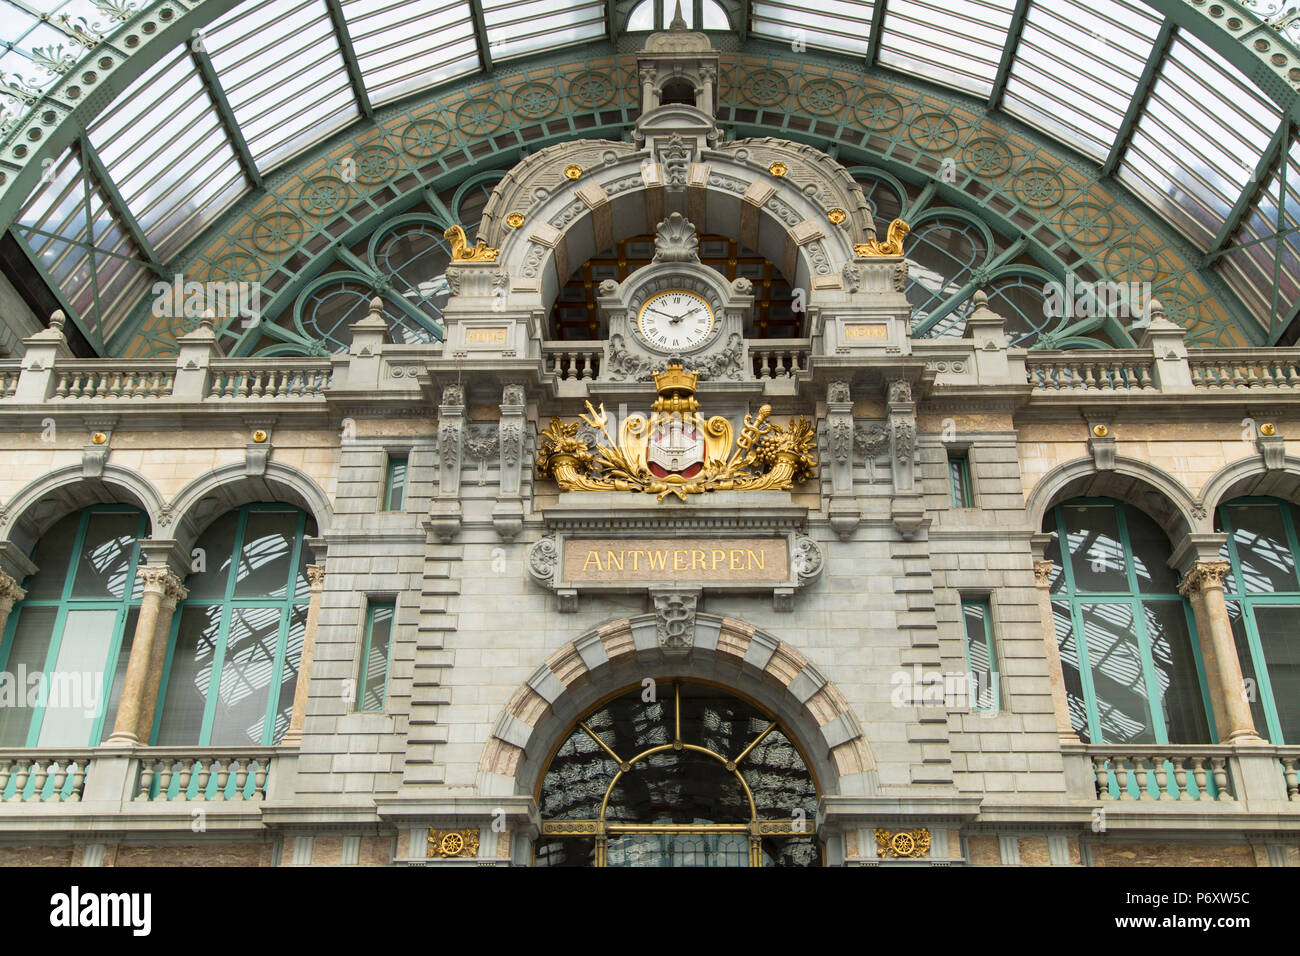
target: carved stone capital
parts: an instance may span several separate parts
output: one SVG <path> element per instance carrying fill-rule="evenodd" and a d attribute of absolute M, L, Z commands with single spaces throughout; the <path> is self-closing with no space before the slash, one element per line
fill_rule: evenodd
<path fill-rule="evenodd" d="M 0 607 L 6 610 L 11 609 L 14 603 L 23 599 L 26 594 L 25 590 L 19 586 L 16 580 L 5 572 L 0 571 Z"/>
<path fill-rule="evenodd" d="M 323 588 L 325 577 L 325 565 L 309 565 L 306 566 L 306 572 L 310 588 L 313 590 L 319 590 Z"/>
<path fill-rule="evenodd" d="M 1035 577 L 1035 586 L 1041 588 L 1049 588 L 1055 567 L 1055 562 L 1048 560 L 1034 561 L 1033 569 Z"/>
<path fill-rule="evenodd" d="M 1216 589 L 1222 590 L 1226 576 L 1230 571 L 1230 563 L 1225 561 L 1204 561 L 1196 563 L 1190 573 L 1185 576 L 1179 587 L 1179 592 L 1185 596 L 1189 596 L 1196 593 Z"/>
<path fill-rule="evenodd" d="M 163 601 L 173 607 L 177 601 L 184 600 L 188 593 L 178 576 L 166 565 L 157 566 L 145 565 L 139 568 L 137 573 L 142 583 L 144 594 L 159 594 Z"/>

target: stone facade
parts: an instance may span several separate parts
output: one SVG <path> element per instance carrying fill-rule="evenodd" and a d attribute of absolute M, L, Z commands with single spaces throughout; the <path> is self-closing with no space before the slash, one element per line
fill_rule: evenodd
<path fill-rule="evenodd" d="M 1098 792 L 1093 763 L 1110 752 L 1078 743 L 1061 717 L 1059 662 L 1044 643 L 1041 520 L 1051 504 L 1078 494 L 1106 494 L 1150 511 L 1187 569 L 1216 555 L 1213 508 L 1232 494 L 1259 493 L 1297 500 L 1300 484 L 1300 357 L 1288 350 L 1216 354 L 1231 378 L 1198 379 L 1178 327 L 1156 317 L 1142 348 L 1125 353 L 1033 353 L 1007 348 L 1001 319 L 980 305 L 962 339 L 909 340 L 907 303 L 893 279 L 902 257 L 883 255 L 862 194 L 828 157 L 780 140 L 723 145 L 702 108 L 658 107 L 653 76 L 634 142 L 602 151 L 583 141 L 522 163 L 490 200 L 483 233 L 500 258 L 456 263 L 446 346 L 393 346 L 379 321 L 357 322 L 350 352 L 327 360 L 224 358 L 206 325 L 187 336 L 163 386 L 71 358 L 57 326 L 26 339 L 0 404 L 0 567 L 16 583 L 31 573 L 31 545 L 64 513 L 107 500 L 139 506 L 149 519 L 148 559 L 185 579 L 184 557 L 208 522 L 245 501 L 282 501 L 308 510 L 316 523 L 308 685 L 286 741 L 255 753 L 173 753 L 124 736 L 117 748 L 0 751 L 5 770 L 62 780 L 26 799 L 0 799 L 0 863 L 108 865 L 526 865 L 541 828 L 536 791 L 552 752 L 590 707 L 646 678 L 699 680 L 726 688 L 768 710 L 798 745 L 818 785 L 817 833 L 827 865 L 1294 865 L 1300 836 L 1292 754 L 1262 741 L 1206 744 L 1195 758 L 1221 762 L 1231 782 L 1216 801 L 1123 801 Z M 542 320 L 576 255 L 676 213 L 734 226 L 809 290 L 810 336 L 773 364 L 763 339 L 750 341 L 734 375 L 700 377 L 700 406 L 735 421 L 764 403 L 780 425 L 808 415 L 819 437 L 816 476 L 779 491 L 719 490 L 664 500 L 631 491 L 568 491 L 533 467 L 551 416 L 575 423 L 587 403 L 644 412 L 657 395 L 653 384 L 610 371 L 609 342 L 589 366 L 571 364 L 565 344 L 546 341 Z M 715 584 L 683 574 L 673 601 L 647 581 L 613 588 L 568 583 L 554 567 L 556 538 L 724 539 L 746 535 L 808 541 L 818 570 L 775 584 Z M 968 671 L 962 599 L 988 598 L 1002 679 L 996 708 L 985 710 L 919 692 L 928 677 Z M 185 802 L 151 798 L 139 775 L 181 758 L 265 782 L 251 799 Z M 354 701 L 368 604 L 393 600 L 395 615 L 384 711 L 357 712 Z M 708 44 L 645 52 L 708 87 Z M 921 828 L 929 838 L 921 857 L 886 857 L 878 834 Z M 409 465 L 402 509 L 382 510 L 387 460 L 400 455 Z M 969 460 L 972 506 L 953 507 L 947 456 L 956 449 Z M 430 856 L 430 833 L 452 833 L 474 854 Z M 638 301 L 632 279 L 601 298 L 615 312 Z M 662 637 L 667 606 L 690 626 Z M 648 268 L 670 276 L 681 250 Z M 849 326 L 880 328 L 862 339 Z"/>

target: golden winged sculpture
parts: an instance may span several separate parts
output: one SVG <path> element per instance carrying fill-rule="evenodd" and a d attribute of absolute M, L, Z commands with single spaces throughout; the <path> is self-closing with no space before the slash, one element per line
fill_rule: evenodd
<path fill-rule="evenodd" d="M 740 435 L 733 439 L 733 425 L 720 415 L 705 419 L 694 396 L 697 374 L 685 372 L 679 364 L 654 375 L 659 394 L 649 417 L 639 414 L 628 416 L 620 426 L 617 441 L 608 429 L 608 416 L 602 404 L 598 410 L 588 402 L 583 421 L 604 436 L 593 450 L 578 434 L 580 423 L 565 423 L 555 416 L 543 431 L 537 463 L 539 476 L 554 479 L 564 491 L 624 491 L 656 494 L 659 501 L 670 495 L 684 501 L 687 495 L 722 490 L 789 490 L 812 475 L 817 465 L 815 427 L 803 416 L 786 427 L 768 422 L 771 406 L 763 405 L 756 415 L 747 414 Z M 683 432 L 695 436 L 700 458 L 681 471 L 666 473 L 663 467 L 656 467 L 655 440 L 665 435 L 680 437 Z"/>
<path fill-rule="evenodd" d="M 473 248 L 469 247 L 466 235 L 461 225 L 451 225 L 444 233 L 444 238 L 451 242 L 451 258 L 453 262 L 478 261 L 496 261 L 500 250 L 488 247 L 484 240 L 479 240 Z"/>
<path fill-rule="evenodd" d="M 910 230 L 908 224 L 901 219 L 895 219 L 890 224 L 887 231 L 887 238 L 883 243 L 873 239 L 866 243 L 860 243 L 854 244 L 854 255 L 859 258 L 882 257 L 896 257 L 904 255 L 903 240 Z"/>

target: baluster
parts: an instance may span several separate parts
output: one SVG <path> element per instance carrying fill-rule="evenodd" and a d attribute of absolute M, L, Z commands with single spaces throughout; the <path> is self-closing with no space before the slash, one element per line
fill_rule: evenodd
<path fill-rule="evenodd" d="M 1293 801 L 1300 799 L 1300 781 L 1298 781 L 1296 767 L 1297 757 L 1283 757 L 1282 762 L 1288 797 L 1288 800 Z M 0 765 L 0 800 L 2 798 L 6 776 L 6 765 Z"/>
<path fill-rule="evenodd" d="M 269 760 L 264 757 L 256 758 L 256 768 L 253 799 L 255 801 L 259 801 L 264 800 L 265 790 L 269 767 Z"/>
<path fill-rule="evenodd" d="M 64 372 L 59 374 L 58 380 L 55 392 L 55 397 L 62 398 L 67 398 L 69 391 L 69 377 L 68 373 Z"/>
<path fill-rule="evenodd" d="M 1134 770 L 1138 794 L 1137 801 L 1148 801 L 1152 799 L 1147 787 L 1148 781 L 1147 757 L 1143 755 L 1133 757 Z"/>
<path fill-rule="evenodd" d="M 582 380 L 594 380 L 595 376 L 594 371 L 594 360 L 593 353 L 585 352 L 581 355 L 583 360 Z"/>
<path fill-rule="evenodd" d="M 233 761 L 235 768 L 234 800 L 243 800 L 248 776 L 248 770 L 249 758 L 238 758 Z"/>
<path fill-rule="evenodd" d="M 79 761 L 75 761 L 71 764 L 72 778 L 72 786 L 67 798 L 67 802 L 80 802 L 83 795 L 87 764 Z M 0 786 L 0 792 L 4 788 Z"/>
<path fill-rule="evenodd" d="M 129 381 L 129 375 L 125 375 L 119 370 L 112 372 L 110 384 L 108 390 L 108 394 L 112 397 L 121 397 L 124 389 L 125 381 Z"/>
<path fill-rule="evenodd" d="M 137 802 L 146 802 L 151 800 L 152 785 L 155 773 L 154 767 L 155 761 L 143 758 L 140 762 L 139 779 L 139 789 L 133 800 Z"/>
<path fill-rule="evenodd" d="M 194 800 L 206 800 L 208 785 L 211 773 L 212 760 L 208 760 L 201 759 L 198 761 L 199 767 L 198 771 L 199 777 Z"/>
<path fill-rule="evenodd" d="M 1228 777 L 1226 762 L 1226 758 L 1218 757 L 1211 757 L 1211 763 L 1216 787 L 1218 791 L 1216 801 L 1232 800 L 1234 796 L 1229 792 Z"/>
<path fill-rule="evenodd" d="M 1125 764 L 1125 758 L 1121 756 L 1114 757 L 1114 771 L 1117 779 L 1118 791 L 1118 799 L 1122 801 L 1132 799 L 1128 789 L 1129 771 Z"/>
<path fill-rule="evenodd" d="M 217 768 L 217 785 L 212 800 L 215 801 L 224 801 L 226 798 L 225 792 L 229 776 L 229 768 L 230 760 L 226 759 L 218 758 L 212 761 Z"/>
<path fill-rule="evenodd" d="M 1165 767 L 1166 760 L 1158 754 L 1153 757 L 1155 780 L 1158 792 L 1155 799 L 1159 801 L 1170 800 L 1173 798 L 1167 793 L 1167 771 Z"/>
<path fill-rule="evenodd" d="M 245 398 L 249 396 L 249 384 L 250 373 L 246 372 L 237 372 L 231 374 L 238 377 L 239 383 L 235 393 L 236 397 L 241 398 Z"/>
<path fill-rule="evenodd" d="M 194 767 L 194 763 L 189 760 L 180 760 L 180 766 L 177 799 L 189 801 L 189 789 Z"/>
<path fill-rule="evenodd" d="M 160 800 L 170 800 L 171 786 L 176 773 L 176 761 L 172 759 L 158 760 L 157 774 L 158 794 Z"/>
<path fill-rule="evenodd" d="M 1257 372 L 1257 364 L 1252 362 L 1248 364 L 1247 368 L 1246 383 L 1247 387 L 1259 387 L 1261 382 L 1261 377 Z"/>
<path fill-rule="evenodd" d="M 1090 363 L 1084 363 L 1083 368 L 1085 373 L 1082 388 L 1087 389 L 1095 388 L 1096 384 L 1093 374 L 1093 365 Z"/>
<path fill-rule="evenodd" d="M 1193 757 L 1191 758 L 1193 776 L 1198 795 L 1196 799 L 1203 799 L 1207 797 L 1206 773 L 1204 767 L 1205 757 Z"/>
<path fill-rule="evenodd" d="M 62 802 L 63 798 L 63 790 L 67 780 L 68 771 L 71 766 L 71 762 L 65 765 L 56 762 L 52 764 L 53 778 L 53 784 L 50 798 L 52 802 Z"/>
<path fill-rule="evenodd" d="M 5 802 L 6 798 L 5 794 L 11 777 L 11 768 L 14 762 L 9 759 L 0 760 L 0 802 Z M 1292 779 L 1294 779 L 1294 769 L 1292 769 Z"/>
<path fill-rule="evenodd" d="M 1144 390 L 1154 388 L 1151 373 L 1151 366 L 1143 362 L 1139 367 L 1139 387 Z"/>
<path fill-rule="evenodd" d="M 49 774 L 50 768 L 42 758 L 33 762 L 32 783 L 31 795 L 25 799 L 29 802 L 40 802 L 43 798 L 43 793 Z"/>
<path fill-rule="evenodd" d="M 1094 756 L 1092 760 L 1098 798 L 1105 800 L 1114 800 L 1109 787 L 1109 777 L 1106 766 L 1108 758 Z"/>
<path fill-rule="evenodd" d="M 15 786 L 13 799 L 18 802 L 23 801 L 24 795 L 31 770 L 32 762 L 30 759 L 19 759 L 17 762 L 17 769 L 15 773 Z"/>
<path fill-rule="evenodd" d="M 1187 786 L 1187 772 L 1184 764 L 1185 758 L 1181 757 L 1177 757 L 1172 760 L 1174 769 L 1175 783 L 1178 792 L 1175 799 L 1179 801 L 1190 801 L 1194 799 L 1190 793 Z"/>

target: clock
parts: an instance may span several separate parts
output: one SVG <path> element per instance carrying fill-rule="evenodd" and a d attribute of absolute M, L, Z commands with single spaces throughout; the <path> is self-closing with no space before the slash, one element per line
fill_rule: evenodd
<path fill-rule="evenodd" d="M 653 295 L 641 306 L 635 327 L 641 338 L 654 349 L 665 352 L 692 350 L 702 345 L 710 338 L 715 326 L 715 315 L 709 303 L 702 295 L 691 291 L 670 289 Z"/>

